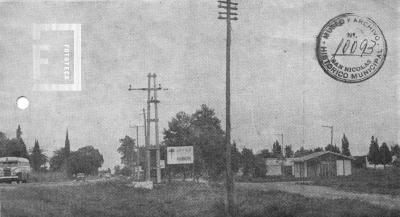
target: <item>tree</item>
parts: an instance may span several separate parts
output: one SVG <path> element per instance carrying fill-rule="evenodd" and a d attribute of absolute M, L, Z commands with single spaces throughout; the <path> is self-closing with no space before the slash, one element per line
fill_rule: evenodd
<path fill-rule="evenodd" d="M 391 154 L 392 156 L 396 156 L 398 160 L 399 158 L 400 160 L 400 146 L 398 144 L 394 144 L 396 145 L 391 146 Z"/>
<path fill-rule="evenodd" d="M 68 177 L 71 177 L 72 173 L 71 172 L 71 168 L 69 167 L 70 165 L 69 163 L 70 151 L 71 153 L 70 148 L 70 143 L 68 133 L 68 129 L 66 132 L 66 137 L 65 142 L 64 149 L 63 149 L 65 153 L 64 154 L 64 163 L 65 171 Z"/>
<path fill-rule="evenodd" d="M 98 149 L 96 149 L 92 146 L 86 146 L 81 148 L 74 152 L 71 152 L 71 154 L 69 158 L 69 165 L 72 174 L 83 173 L 92 175 L 96 175 L 98 172 L 98 170 L 102 165 L 104 161 L 103 157 L 100 153 Z"/>
<path fill-rule="evenodd" d="M 260 156 L 255 156 L 255 162 L 254 175 L 252 176 L 257 177 L 266 177 L 267 168 L 266 165 L 264 158 L 258 157 Z"/>
<path fill-rule="evenodd" d="M 376 165 L 380 163 L 380 159 L 379 148 L 377 138 L 375 140 L 373 135 L 371 138 L 370 148 L 369 146 L 369 152 L 367 157 L 368 161 L 375 165 L 375 169 L 376 167 Z"/>
<path fill-rule="evenodd" d="M 115 165 L 117 166 L 114 166 L 114 173 L 115 175 L 119 175 L 121 170 L 121 169 L 119 165 Z"/>
<path fill-rule="evenodd" d="M 25 144 L 21 136 L 22 136 L 22 131 L 20 125 L 18 125 L 18 127 L 16 131 L 16 138 L 9 140 L 5 135 L 1 135 L 1 141 L 3 145 L 2 155 L 4 156 L 17 157 L 21 157 L 29 159 L 29 155 Z"/>
<path fill-rule="evenodd" d="M 61 149 L 56 150 L 53 152 L 53 156 L 51 157 L 49 162 L 50 166 L 50 170 L 55 171 L 60 171 L 64 169 L 65 157 L 65 153 L 64 148 L 59 148 Z"/>
<path fill-rule="evenodd" d="M 9 140 L 5 134 L 6 133 L 0 132 L 0 157 L 1 157 L 5 156 L 6 150 L 6 145 L 9 141 Z"/>
<path fill-rule="evenodd" d="M 321 147 L 316 147 L 318 148 L 314 148 L 312 152 L 321 152 L 325 150 Z"/>
<path fill-rule="evenodd" d="M 329 151 L 337 153 L 341 153 L 340 148 L 335 145 L 329 144 L 325 147 L 325 151 Z"/>
<path fill-rule="evenodd" d="M 350 150 L 349 147 L 349 142 L 346 136 L 345 135 L 344 133 L 343 136 L 343 137 L 341 141 L 342 141 L 342 154 L 346 156 L 351 156 Z"/>
<path fill-rule="evenodd" d="M 178 146 L 193 146 L 194 156 L 194 166 L 193 164 L 195 174 L 192 174 L 197 177 L 201 175 L 203 168 L 202 153 L 203 151 L 200 146 L 195 146 L 195 137 L 192 125 L 192 119 L 190 115 L 184 112 L 178 112 L 172 119 L 168 124 L 169 129 L 164 129 L 164 142 L 167 147 Z M 191 167 L 190 165 L 170 165 L 168 168 L 168 175 L 170 179 L 172 174 L 182 174 L 184 181 Z"/>
<path fill-rule="evenodd" d="M 64 147 L 65 155 L 66 159 L 69 157 L 70 153 L 70 143 L 68 133 L 68 129 L 66 132 L 65 146 Z"/>
<path fill-rule="evenodd" d="M 313 152 L 312 150 L 308 150 L 303 147 L 299 147 L 301 148 L 294 153 L 294 157 L 300 157 L 313 153 Z"/>
<path fill-rule="evenodd" d="M 16 132 L 16 138 L 19 139 L 23 139 L 21 138 L 22 134 L 22 131 L 20 125 L 18 125 Z"/>
<path fill-rule="evenodd" d="M 387 145 L 385 142 L 383 142 L 379 149 L 380 161 L 380 163 L 384 165 L 385 168 L 385 165 L 390 163 L 392 159 L 391 154 Z"/>
<path fill-rule="evenodd" d="M 272 152 L 274 156 L 274 157 L 278 158 L 283 156 L 282 151 L 282 147 L 279 143 L 278 140 L 276 140 L 273 145 Z"/>
<path fill-rule="evenodd" d="M 238 149 L 236 143 L 237 142 L 233 142 L 231 152 L 232 159 L 231 162 L 231 168 L 234 173 L 237 173 L 239 170 L 240 165 L 241 167 L 241 154 Z"/>
<path fill-rule="evenodd" d="M 9 140 L 6 145 L 5 147 L 5 151 L 4 156 L 13 157 L 20 157 L 29 159 L 29 155 L 26 149 L 26 147 L 22 139 L 12 138 L 14 139 Z"/>
<path fill-rule="evenodd" d="M 270 149 L 264 149 L 260 151 L 261 152 L 256 155 L 263 158 L 273 158 L 273 154 L 268 150 Z"/>
<path fill-rule="evenodd" d="M 39 171 L 41 167 L 45 165 L 47 161 L 47 159 L 46 154 L 45 156 L 40 148 L 38 140 L 35 140 L 35 143 L 30 155 L 30 164 L 33 170 L 35 171 Z"/>
<path fill-rule="evenodd" d="M 195 112 L 191 117 L 191 129 L 194 136 L 193 141 L 195 152 L 197 148 L 200 155 L 197 160 L 195 155 L 195 166 L 199 163 L 203 165 L 202 167 L 205 174 L 212 179 L 217 179 L 224 175 L 226 166 L 225 165 L 225 134 L 221 127 L 220 120 L 216 116 L 214 110 L 210 108 L 203 104 L 200 109 Z M 189 144 L 192 143 L 192 139 L 189 137 Z"/>
<path fill-rule="evenodd" d="M 126 135 L 123 139 L 120 139 L 120 145 L 117 150 L 121 155 L 121 163 L 126 166 L 128 167 L 132 167 L 133 166 L 133 162 L 135 162 L 136 158 L 136 156 L 133 151 L 134 151 L 135 141 L 134 139 Z"/>
<path fill-rule="evenodd" d="M 246 176 L 254 176 L 256 164 L 256 159 L 251 149 L 243 148 L 242 151 L 242 155 L 243 171 L 243 175 Z"/>
<path fill-rule="evenodd" d="M 290 158 L 293 157 L 294 153 L 293 154 L 292 146 L 291 145 L 287 145 L 286 147 L 285 145 L 285 156 L 286 158 Z"/>

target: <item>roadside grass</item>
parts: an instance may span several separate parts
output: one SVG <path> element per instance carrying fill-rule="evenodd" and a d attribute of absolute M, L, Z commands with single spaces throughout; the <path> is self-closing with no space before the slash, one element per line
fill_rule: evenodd
<path fill-rule="evenodd" d="M 357 169 L 353 168 L 352 175 L 343 177 L 339 176 L 337 177 L 323 178 L 314 180 L 313 184 L 317 185 L 328 186 L 343 190 L 359 192 L 366 193 L 374 193 L 396 195 L 400 195 L 400 168 L 387 168 L 383 170 L 377 169 Z"/>
<path fill-rule="evenodd" d="M 57 182 L 70 180 L 64 172 L 31 172 L 29 176 L 28 182 Z"/>
<path fill-rule="evenodd" d="M 82 217 L 126 217 L 130 216 L 139 217 L 172 217 L 176 216 L 191 217 L 224 217 L 224 198 L 225 192 L 223 186 L 217 184 L 211 185 L 188 182 L 175 182 L 156 186 L 153 191 L 127 187 L 127 182 L 119 181 L 109 181 L 97 183 L 87 183 L 71 186 L 36 186 L 22 185 L 15 189 L 10 190 L 0 190 L 0 200 L 2 204 L 2 217 Z M 389 210 L 355 200 L 342 199 L 336 200 L 307 198 L 301 195 L 275 191 L 266 191 L 237 189 L 236 193 L 238 217 L 348 217 L 352 216 L 359 217 L 400 217 L 400 210 Z"/>

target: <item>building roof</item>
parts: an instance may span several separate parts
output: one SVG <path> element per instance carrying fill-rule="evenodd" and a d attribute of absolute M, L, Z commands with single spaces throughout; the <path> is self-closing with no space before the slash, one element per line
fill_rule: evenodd
<path fill-rule="evenodd" d="M 297 158 L 294 159 L 295 162 L 302 162 L 307 161 L 311 159 L 316 158 L 323 155 L 331 153 L 329 154 L 331 154 L 345 158 L 349 159 L 350 160 L 355 160 L 351 157 L 347 156 L 337 153 L 329 151 L 322 151 L 320 152 L 315 152 L 308 155 L 307 155 Z"/>
<path fill-rule="evenodd" d="M 17 157 L 1 157 L 0 160 L 0 162 L 14 161 L 23 162 L 29 162 L 29 160 L 25 158 Z"/>
<path fill-rule="evenodd" d="M 275 158 L 266 158 L 265 161 L 267 166 L 280 165 L 283 163 L 281 159 Z"/>
<path fill-rule="evenodd" d="M 267 166 L 279 166 L 277 165 L 282 166 L 280 165 L 288 166 L 293 165 L 294 159 L 296 158 L 264 158 Z"/>

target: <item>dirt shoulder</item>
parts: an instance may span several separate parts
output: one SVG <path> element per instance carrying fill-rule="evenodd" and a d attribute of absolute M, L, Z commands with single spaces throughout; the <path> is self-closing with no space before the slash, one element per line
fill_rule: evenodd
<path fill-rule="evenodd" d="M 395 196 L 380 194 L 375 194 L 359 193 L 343 191 L 328 187 L 323 186 L 305 185 L 293 182 L 275 182 L 271 183 L 236 183 L 237 188 L 242 189 L 253 189 L 269 191 L 272 190 L 277 190 L 292 193 L 300 194 L 307 197 L 319 198 L 332 199 L 341 199 L 345 198 L 347 199 L 358 200 L 366 202 L 383 207 L 387 208 L 391 208 L 400 209 L 400 196 Z"/>

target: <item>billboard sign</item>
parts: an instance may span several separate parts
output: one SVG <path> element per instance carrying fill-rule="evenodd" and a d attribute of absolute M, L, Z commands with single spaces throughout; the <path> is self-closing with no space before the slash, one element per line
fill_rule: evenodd
<path fill-rule="evenodd" d="M 194 159 L 193 150 L 193 146 L 178 146 L 176 147 L 167 147 L 167 164 L 192 164 Z"/>
<path fill-rule="evenodd" d="M 160 167 L 161 169 L 165 169 L 165 161 L 164 160 L 160 160 Z"/>

